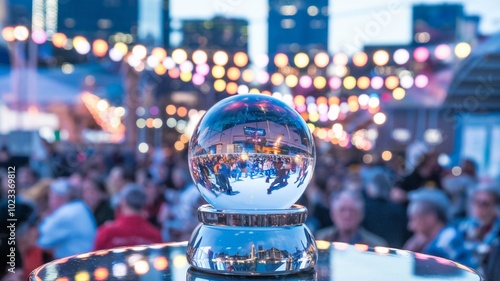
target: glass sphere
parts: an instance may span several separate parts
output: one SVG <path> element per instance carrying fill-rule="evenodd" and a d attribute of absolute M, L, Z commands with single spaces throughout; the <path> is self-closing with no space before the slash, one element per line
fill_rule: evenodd
<path fill-rule="evenodd" d="M 190 140 L 188 153 L 190 172 L 200 193 L 213 207 L 221 209 L 282 209 L 291 207 L 302 195 L 312 176 L 315 162 L 315 150 L 313 138 L 306 123 L 295 110 L 280 100 L 269 96 L 259 94 L 236 95 L 220 101 L 207 111 L 196 127 Z"/>

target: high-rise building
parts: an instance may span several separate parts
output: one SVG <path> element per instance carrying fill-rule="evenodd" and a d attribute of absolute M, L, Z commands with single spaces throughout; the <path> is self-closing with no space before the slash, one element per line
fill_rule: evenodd
<path fill-rule="evenodd" d="M 216 17 L 210 20 L 185 20 L 182 24 L 182 42 L 180 46 L 193 49 L 210 49 L 214 50 L 221 49 L 230 52 L 242 51 L 246 52 L 248 49 L 248 21 L 240 19 L 233 19 L 220 17 Z"/>
<path fill-rule="evenodd" d="M 140 42 L 147 45 L 169 47 L 170 18 L 169 13 L 169 0 L 139 0 L 138 36 Z"/>
<path fill-rule="evenodd" d="M 82 35 L 89 39 L 102 38 L 106 39 L 110 36 L 119 32 L 136 36 L 138 28 L 138 0 L 87 0 L 83 1 L 79 0 L 59 0 L 57 13 L 57 31 L 62 32 L 70 36 Z M 58 1 L 58 0 L 44 0 L 47 1 Z"/>
<path fill-rule="evenodd" d="M 269 0 L 269 30 L 268 51 L 270 56 L 274 56 L 277 52 L 296 52 L 300 50 L 305 50 L 313 48 L 327 50 L 328 34 L 328 0 Z"/>
<path fill-rule="evenodd" d="M 468 41 L 477 38 L 478 32 L 479 17 L 466 15 L 462 4 L 424 4 L 413 6 L 413 44 L 431 44 L 450 43 L 464 40 Z"/>

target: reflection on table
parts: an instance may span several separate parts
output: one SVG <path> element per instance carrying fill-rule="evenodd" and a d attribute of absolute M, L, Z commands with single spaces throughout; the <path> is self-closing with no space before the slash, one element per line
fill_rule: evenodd
<path fill-rule="evenodd" d="M 57 260 L 40 267 L 31 274 L 30 280 L 78 281 L 129 280 L 199 280 L 223 280 L 246 279 L 271 280 L 332 280 L 336 281 L 357 280 L 385 281 L 390 280 L 457 280 L 470 281 L 482 279 L 473 270 L 449 260 L 406 251 L 379 247 L 371 248 L 365 245 L 350 245 L 342 243 L 331 243 L 323 241 L 317 241 L 319 252 L 319 261 L 314 270 L 296 275 L 275 276 L 255 278 L 213 275 L 189 269 L 185 254 L 187 243 L 171 243 L 121 248 L 94 252 Z"/>

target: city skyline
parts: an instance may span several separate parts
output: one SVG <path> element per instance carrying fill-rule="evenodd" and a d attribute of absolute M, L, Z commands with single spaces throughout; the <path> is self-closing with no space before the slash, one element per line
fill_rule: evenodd
<path fill-rule="evenodd" d="M 351 54 L 360 49 L 365 45 L 372 45 L 409 44 L 412 40 L 412 6 L 418 4 L 463 3 L 466 15 L 480 15 L 479 31 L 483 34 L 491 34 L 500 31 L 500 16 L 495 12 L 500 10 L 500 2 L 496 3 L 487 0 L 469 1 L 465 0 L 452 2 L 448 1 L 426 0 L 405 0 L 373 1 L 363 0 L 355 2 L 329 0 L 329 24 L 328 49 L 329 53 L 344 52 Z M 241 0 L 192 0 L 188 2 L 177 0 L 172 0 L 171 5 L 171 18 L 173 22 L 185 19 L 202 18 L 210 18 L 216 15 L 238 18 L 243 18 L 249 20 L 249 57 L 255 57 L 260 54 L 267 53 L 268 36 L 268 0 L 245 1 Z M 200 9 L 192 10 L 191 6 L 196 6 Z"/>

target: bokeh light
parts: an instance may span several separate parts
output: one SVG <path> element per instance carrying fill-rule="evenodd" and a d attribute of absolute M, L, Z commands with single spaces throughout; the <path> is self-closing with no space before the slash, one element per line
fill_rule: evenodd
<path fill-rule="evenodd" d="M 223 66 L 217 65 L 212 68 L 212 76 L 215 78 L 220 78 L 224 77 L 225 73 L 225 68 Z"/>
<path fill-rule="evenodd" d="M 462 42 L 456 45 L 454 50 L 455 54 L 458 58 L 464 58 L 468 56 L 471 52 L 471 45 L 465 42 Z"/>
<path fill-rule="evenodd" d="M 15 39 L 19 41 L 26 41 L 29 37 L 29 31 L 27 27 L 25 26 L 16 26 L 13 30 L 13 34 Z"/>
<path fill-rule="evenodd" d="M 208 57 L 205 51 L 200 50 L 196 50 L 198 51 L 193 52 L 192 57 L 193 62 L 198 65 L 207 63 Z"/>
<path fill-rule="evenodd" d="M 360 89 L 364 90 L 370 87 L 370 78 L 369 78 L 366 76 L 362 76 L 358 78 L 357 83 L 357 87 Z"/>
<path fill-rule="evenodd" d="M 377 50 L 373 55 L 373 62 L 378 66 L 382 66 L 386 65 L 389 61 L 389 55 L 387 51 L 383 50 Z"/>
<path fill-rule="evenodd" d="M 36 30 L 32 32 L 31 37 L 33 41 L 37 44 L 44 44 L 47 40 L 47 34 L 42 30 Z"/>
<path fill-rule="evenodd" d="M 348 56 L 344 53 L 338 53 L 334 55 L 333 60 L 334 65 L 341 66 L 343 66 L 347 65 L 348 61 Z"/>
<path fill-rule="evenodd" d="M 376 113 L 373 117 L 373 120 L 375 124 L 380 125 L 384 124 L 386 121 L 386 115 L 384 113 L 380 112 Z"/>
<path fill-rule="evenodd" d="M 306 89 L 311 87 L 312 85 L 312 78 L 310 76 L 306 75 L 302 76 L 301 76 L 299 80 L 299 84 L 302 88 Z"/>
<path fill-rule="evenodd" d="M 402 65 L 408 62 L 410 55 L 408 51 L 404 49 L 399 49 L 395 51 L 393 55 L 393 59 L 397 64 Z"/>
<path fill-rule="evenodd" d="M 97 39 L 93 42 L 92 46 L 92 50 L 94 55 L 98 57 L 102 57 L 106 55 L 108 50 L 108 45 L 106 41 L 101 39 Z"/>
<path fill-rule="evenodd" d="M 295 75 L 289 75 L 285 78 L 285 82 L 288 87 L 293 88 L 297 86 L 298 82 L 298 77 Z"/>
<path fill-rule="evenodd" d="M 255 78 L 255 76 L 253 70 L 249 69 L 245 69 L 242 74 L 242 80 L 248 83 L 252 82 Z"/>
<path fill-rule="evenodd" d="M 279 68 L 281 68 L 287 66 L 289 62 L 288 57 L 286 54 L 282 53 L 279 53 L 275 55 L 274 60 L 274 64 Z"/>
<path fill-rule="evenodd" d="M 392 152 L 387 150 L 385 151 L 383 151 L 381 155 L 381 158 L 385 161 L 390 161 L 392 158 Z"/>
<path fill-rule="evenodd" d="M 226 87 L 226 83 L 225 81 L 221 79 L 216 79 L 218 80 L 215 80 L 213 85 L 215 90 L 218 92 L 222 92 L 224 91 Z"/>
<path fill-rule="evenodd" d="M 348 89 L 346 90 L 351 90 L 355 88 L 356 84 L 356 78 L 355 78 L 352 76 L 348 76 L 344 78 L 343 83 L 344 88 Z"/>
<path fill-rule="evenodd" d="M 395 100 L 402 100 L 405 96 L 406 92 L 403 88 L 399 87 L 398 87 L 393 90 L 392 95 Z"/>
<path fill-rule="evenodd" d="M 141 60 L 145 58 L 147 55 L 147 48 L 143 45 L 137 44 L 139 45 L 135 45 L 132 49 L 132 54 L 137 58 Z"/>
<path fill-rule="evenodd" d="M 383 87 L 384 83 L 384 81 L 382 77 L 378 76 L 373 76 L 371 80 L 371 87 L 376 90 L 381 89 Z"/>
<path fill-rule="evenodd" d="M 188 58 L 186 51 L 182 49 L 175 49 L 172 53 L 172 57 L 173 61 L 177 64 L 180 64 L 187 60 L 187 56 Z M 167 68 L 168 70 L 168 67 Z"/>
<path fill-rule="evenodd" d="M 151 55 L 155 57 L 158 61 L 163 61 L 167 56 L 167 51 L 163 48 L 159 47 L 155 47 L 151 52 Z"/>
<path fill-rule="evenodd" d="M 248 63 L 248 57 L 246 53 L 242 52 L 238 52 L 234 54 L 234 59 L 233 57 L 234 63 L 237 67 L 243 67 L 247 65 Z"/>
<path fill-rule="evenodd" d="M 329 64 L 330 58 L 328 54 L 324 52 L 319 52 L 321 53 L 316 54 L 314 58 L 314 62 L 317 67 L 322 68 L 326 67 Z"/>
<path fill-rule="evenodd" d="M 239 79 L 239 78 L 241 74 L 240 70 L 236 67 L 232 67 L 227 70 L 227 76 L 229 79 L 234 81 Z"/>
<path fill-rule="evenodd" d="M 76 36 L 73 40 L 73 45 L 78 54 L 84 55 L 90 52 L 91 48 L 90 44 L 87 40 L 87 39 L 82 36 Z"/>
<path fill-rule="evenodd" d="M 385 87 L 390 90 L 392 90 L 399 86 L 399 81 L 398 77 L 394 76 L 387 76 L 385 82 Z"/>
<path fill-rule="evenodd" d="M 429 50 L 425 47 L 421 46 L 416 48 L 413 53 L 413 58 L 414 56 L 415 61 L 420 62 L 424 62 L 428 59 L 430 55 Z"/>
<path fill-rule="evenodd" d="M 281 73 L 273 73 L 271 77 L 271 83 L 276 86 L 277 86 L 281 85 L 284 81 L 285 78 L 284 77 Z"/>
<path fill-rule="evenodd" d="M 305 68 L 309 63 L 309 57 L 307 54 L 303 53 L 297 53 L 294 58 L 294 64 L 299 68 Z"/>
<path fill-rule="evenodd" d="M 362 52 L 358 52 L 356 53 L 355 53 L 352 59 L 354 65 L 358 67 L 362 67 L 366 65 L 368 61 L 368 57 L 366 53 Z"/>
<path fill-rule="evenodd" d="M 427 76 L 423 74 L 420 74 L 415 77 L 414 83 L 416 87 L 421 88 L 425 88 L 428 84 L 429 80 Z"/>
<path fill-rule="evenodd" d="M 325 77 L 321 76 L 314 77 L 313 84 L 315 88 L 320 90 L 324 88 L 325 88 L 327 82 Z"/>
<path fill-rule="evenodd" d="M 2 28 L 2 36 L 6 42 L 12 42 L 16 39 L 14 35 L 14 28 L 9 26 Z M 58 48 L 63 48 L 61 47 L 65 45 L 65 44 L 60 47 Z"/>
<path fill-rule="evenodd" d="M 338 77 L 334 76 L 329 79 L 329 82 L 328 82 L 331 89 L 336 90 L 340 88 L 342 84 L 342 80 Z"/>
<path fill-rule="evenodd" d="M 446 44 L 440 44 L 435 48 L 434 53 L 435 57 L 440 60 L 444 60 L 448 59 L 451 55 L 451 47 Z"/>
<path fill-rule="evenodd" d="M 213 58 L 213 62 L 217 65 L 223 66 L 227 64 L 229 59 L 228 54 L 224 51 L 218 51 L 214 53 Z"/>

